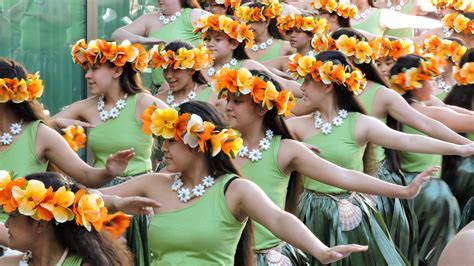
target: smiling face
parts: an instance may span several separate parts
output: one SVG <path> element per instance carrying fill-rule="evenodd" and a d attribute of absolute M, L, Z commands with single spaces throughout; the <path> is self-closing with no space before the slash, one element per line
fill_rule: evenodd
<path fill-rule="evenodd" d="M 230 38 L 223 32 L 210 31 L 206 39 L 206 45 L 211 52 L 214 59 L 218 60 L 232 56 L 233 52 L 238 46 L 238 42 Z"/>
<path fill-rule="evenodd" d="M 164 70 L 164 75 L 165 79 L 169 85 L 171 90 L 175 91 L 173 92 L 179 91 L 186 88 L 190 83 L 194 83 L 192 76 L 194 72 L 194 70 L 184 69 L 173 69 L 173 66 L 168 68 Z"/>
<path fill-rule="evenodd" d="M 112 66 L 107 63 L 103 64 L 96 64 L 88 68 L 85 75 L 86 80 L 89 88 L 92 94 L 97 95 L 104 94 L 110 87 L 118 85 L 120 76 L 122 72 L 121 68 L 116 67 Z"/>
<path fill-rule="evenodd" d="M 229 125 L 236 130 L 240 130 L 251 127 L 253 124 L 257 124 L 262 122 L 259 120 L 263 120 L 263 116 L 265 115 L 265 110 L 260 106 L 254 103 L 253 99 L 251 98 L 250 94 L 246 95 L 240 94 L 238 97 L 234 94 L 229 94 L 227 99 L 226 110 L 226 114 L 228 121 Z"/>

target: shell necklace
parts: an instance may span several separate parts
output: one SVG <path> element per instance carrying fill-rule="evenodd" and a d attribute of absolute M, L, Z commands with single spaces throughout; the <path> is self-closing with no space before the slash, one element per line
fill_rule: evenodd
<path fill-rule="evenodd" d="M 182 9 L 181 9 L 175 13 L 176 14 L 170 16 L 166 16 L 160 11 L 159 15 L 159 19 L 162 23 L 166 25 L 167 24 L 174 21 L 179 17 L 182 15 Z"/>
<path fill-rule="evenodd" d="M 194 87 L 187 95 L 186 99 L 185 99 L 178 103 L 175 103 L 175 98 L 171 89 L 168 90 L 168 93 L 166 101 L 168 105 L 169 105 L 173 108 L 175 108 L 182 104 L 190 101 L 196 98 L 197 94 L 196 96 L 197 83 L 195 83 Z"/>
<path fill-rule="evenodd" d="M 449 93 L 451 91 L 452 87 L 446 83 L 442 77 L 440 76 L 439 75 L 436 79 L 436 83 L 438 88 L 442 89 L 445 93 Z"/>
<path fill-rule="evenodd" d="M 260 50 L 264 50 L 269 47 L 273 44 L 273 39 L 271 36 L 270 38 L 266 40 L 266 41 L 259 44 L 256 44 L 252 45 L 251 50 L 255 52 L 259 51 Z"/>
<path fill-rule="evenodd" d="M 390 0 L 388 0 L 386 4 L 386 7 L 394 11 L 401 11 L 402 8 L 405 4 L 404 0 L 401 0 L 398 5 L 397 4 L 394 8 L 392 1 Z"/>
<path fill-rule="evenodd" d="M 194 198 L 203 196 L 206 191 L 206 188 L 210 188 L 214 183 L 215 185 L 215 178 L 209 175 L 204 177 L 201 183 L 196 186 L 191 190 L 185 187 L 183 187 L 183 183 L 181 178 L 181 174 L 177 174 L 175 177 L 175 180 L 171 187 L 172 191 L 174 191 L 178 193 L 178 199 L 183 203 L 185 203 Z"/>
<path fill-rule="evenodd" d="M 5 146 L 8 145 L 10 145 L 13 141 L 13 136 L 19 135 L 22 131 L 22 127 L 23 121 L 21 121 L 17 123 L 12 123 L 9 128 L 10 129 L 9 132 L 5 132 L 1 135 L 0 136 L 0 143 Z"/>
<path fill-rule="evenodd" d="M 233 58 L 229 61 L 229 62 L 223 65 L 222 68 L 230 68 L 232 66 L 236 66 L 238 62 L 237 59 Z M 213 65 L 209 67 L 207 72 L 210 77 L 211 77 L 215 74 L 216 70 L 214 66 L 215 65 Z"/>
<path fill-rule="evenodd" d="M 120 114 L 120 110 L 122 110 L 126 105 L 127 94 L 125 94 L 122 98 L 117 101 L 114 106 L 110 111 L 106 111 L 105 108 L 104 95 L 101 95 L 97 103 L 97 111 L 99 112 L 99 116 L 102 122 L 104 122 L 110 119 L 114 119 L 118 117 Z"/>
<path fill-rule="evenodd" d="M 261 160 L 262 158 L 263 151 L 265 151 L 269 149 L 271 145 L 271 141 L 273 137 L 273 131 L 269 129 L 269 130 L 266 131 L 266 136 L 262 139 L 259 142 L 259 147 L 256 149 L 252 149 L 250 152 L 248 147 L 246 146 L 242 146 L 242 147 L 238 152 L 238 156 L 244 158 L 248 158 L 251 162 L 255 162 Z"/>
<path fill-rule="evenodd" d="M 332 125 L 336 126 L 337 127 L 341 126 L 343 124 L 344 120 L 348 115 L 348 112 L 344 109 L 342 109 L 338 111 L 338 116 L 334 117 L 331 124 L 323 121 L 321 117 L 321 112 L 317 111 L 313 114 L 314 118 L 314 126 L 316 129 L 320 129 L 323 134 L 327 135 L 331 133 L 332 131 Z"/>

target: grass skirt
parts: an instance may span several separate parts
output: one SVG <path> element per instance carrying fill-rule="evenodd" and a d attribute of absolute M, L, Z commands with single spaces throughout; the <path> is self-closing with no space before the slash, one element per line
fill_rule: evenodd
<path fill-rule="evenodd" d="M 384 220 L 395 244 L 398 248 L 410 262 L 414 266 L 418 265 L 418 252 L 417 243 L 419 234 L 417 218 L 414 209 L 414 199 L 407 199 L 391 198 L 378 196 L 376 199 L 376 206 Z M 382 163 L 377 172 L 376 177 L 384 181 L 395 184 L 405 186 L 407 185 L 405 177 L 402 173 L 398 174 L 389 171 L 386 163 Z"/>
<path fill-rule="evenodd" d="M 460 210 L 456 199 L 451 192 L 447 184 L 442 179 L 432 179 L 425 184 L 420 193 L 414 200 L 415 206 L 415 212 L 417 216 L 419 227 L 419 233 L 418 246 L 420 262 L 430 265 L 436 265 L 442 251 L 448 242 L 454 235 L 460 220 Z M 406 179 L 410 183 L 418 173 L 405 173 Z"/>
<path fill-rule="evenodd" d="M 457 168 L 454 176 L 450 177 L 444 179 L 451 189 L 452 193 L 456 198 L 461 208 L 465 205 L 470 198 L 474 196 L 474 156 L 465 158 L 461 158 L 461 162 Z"/>
<path fill-rule="evenodd" d="M 291 263 L 291 265 L 298 266 L 302 266 L 309 265 L 308 263 L 308 259 L 304 253 L 300 250 L 287 243 L 281 243 L 283 244 L 272 249 L 278 252 L 284 256 L 288 258 Z M 257 252 L 256 257 L 257 262 L 256 265 L 259 266 L 265 266 L 270 265 L 267 259 L 266 253 L 264 252 Z"/>
<path fill-rule="evenodd" d="M 150 265 L 150 254 L 148 244 L 147 234 L 148 228 L 148 217 L 145 215 L 134 215 L 131 221 L 130 227 L 126 230 L 125 237 L 127 241 L 127 245 L 132 253 L 134 257 L 134 265 L 139 266 L 146 266 Z M 133 178 L 129 176 L 127 177 L 116 177 L 108 184 L 105 186 L 112 186 L 117 185 L 126 181 Z"/>
<path fill-rule="evenodd" d="M 315 235 L 325 244 L 330 247 L 337 245 L 350 244 L 354 244 L 369 245 L 368 252 L 355 253 L 344 259 L 331 264 L 332 265 L 405 265 L 408 263 L 404 257 L 397 249 L 391 238 L 383 219 L 376 209 L 371 205 L 370 200 L 363 196 L 356 194 L 352 201 L 353 204 L 361 209 L 362 219 L 359 225 L 352 230 L 348 231 L 343 231 L 339 220 L 339 212 L 338 205 L 335 199 L 324 194 L 317 194 L 305 189 L 300 198 L 298 212 L 298 216 Z M 349 198 L 349 194 L 331 195 L 339 200 Z M 309 257 L 311 265 L 322 265 L 315 258 Z"/>

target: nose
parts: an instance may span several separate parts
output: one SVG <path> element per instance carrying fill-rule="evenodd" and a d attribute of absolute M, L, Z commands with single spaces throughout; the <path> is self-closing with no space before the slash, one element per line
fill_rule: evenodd
<path fill-rule="evenodd" d="M 164 75 L 165 79 L 168 79 L 172 77 L 172 74 L 171 67 L 166 68 L 168 69 L 164 69 Z"/>
<path fill-rule="evenodd" d="M 231 100 L 227 100 L 225 108 L 226 112 L 234 110 L 233 109 L 233 104 Z"/>
<path fill-rule="evenodd" d="M 90 79 L 92 74 L 92 70 L 90 67 L 86 72 L 85 77 L 86 79 Z"/>
<path fill-rule="evenodd" d="M 169 151 L 169 141 L 167 140 L 165 140 L 162 145 L 161 150 L 164 154 L 165 153 Z"/>
<path fill-rule="evenodd" d="M 10 215 L 7 220 L 6 220 L 4 224 L 6 228 L 9 228 L 10 222 Z"/>

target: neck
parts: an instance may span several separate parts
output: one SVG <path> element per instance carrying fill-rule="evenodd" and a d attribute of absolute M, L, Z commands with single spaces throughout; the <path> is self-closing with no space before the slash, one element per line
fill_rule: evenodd
<path fill-rule="evenodd" d="M 0 115 L 0 132 L 3 132 L 9 129 L 12 123 L 18 122 L 19 119 L 8 106 L 7 103 L 0 103 L 0 113 L 3 115 Z"/>
<path fill-rule="evenodd" d="M 332 121 L 333 118 L 337 116 L 337 112 L 339 109 L 334 103 L 333 97 L 327 97 L 327 99 L 323 101 L 321 105 L 317 107 L 321 115 L 321 117 L 324 121 L 328 122 Z"/>
<path fill-rule="evenodd" d="M 175 97 L 186 98 L 188 93 L 192 91 L 195 87 L 198 84 L 191 79 L 183 88 L 177 91 L 174 91 L 173 94 Z"/>
<path fill-rule="evenodd" d="M 195 159 L 192 165 L 189 169 L 183 170 L 181 173 L 181 178 L 185 187 L 194 187 L 202 183 L 203 178 L 208 175 L 213 174 L 209 172 L 206 159 L 204 153 L 200 153 Z"/>
<path fill-rule="evenodd" d="M 262 120 L 260 120 L 255 123 L 251 125 L 244 129 L 238 129 L 241 133 L 243 140 L 245 146 L 249 147 L 249 151 L 252 148 L 258 148 L 260 140 L 265 137 L 265 128 Z"/>
<path fill-rule="evenodd" d="M 180 5 L 179 6 L 179 1 L 176 1 L 177 5 L 172 6 L 168 6 L 165 10 L 162 11 L 164 16 L 170 16 L 174 15 L 174 14 L 182 9 Z"/>
<path fill-rule="evenodd" d="M 221 67 L 225 64 L 229 63 L 232 58 L 233 58 L 232 53 L 229 53 L 228 55 L 220 57 L 221 58 L 216 58 L 216 59 L 214 63 L 215 66 L 217 67 Z"/>
<path fill-rule="evenodd" d="M 264 31 L 264 33 L 260 34 L 256 34 L 255 37 L 255 43 L 258 44 L 265 42 L 271 37 L 268 33 L 268 31 Z"/>
<path fill-rule="evenodd" d="M 303 47 L 297 48 L 297 52 L 303 55 L 307 55 L 311 49 L 309 48 L 311 47 L 309 43 L 308 45 L 306 45 Z"/>
<path fill-rule="evenodd" d="M 119 86 L 114 86 L 114 87 L 110 89 L 105 93 L 104 94 L 104 101 L 106 105 L 114 105 L 118 100 L 122 98 L 125 94 L 120 88 Z"/>
<path fill-rule="evenodd" d="M 363 11 L 370 8 L 372 6 L 370 6 L 368 1 L 366 0 L 357 0 L 359 1 L 355 1 L 355 5 L 358 7 L 359 11 Z"/>
<path fill-rule="evenodd" d="M 61 258 L 66 248 L 58 243 L 60 242 L 52 236 L 46 238 L 47 244 L 46 246 L 44 240 L 36 242 L 35 246 L 31 250 L 33 257 L 29 260 L 29 265 L 42 266 L 56 265 Z"/>
<path fill-rule="evenodd" d="M 454 77 L 451 70 L 447 70 L 443 73 L 442 77 L 445 83 L 448 83 L 446 84 L 451 85 L 455 83 Z"/>

